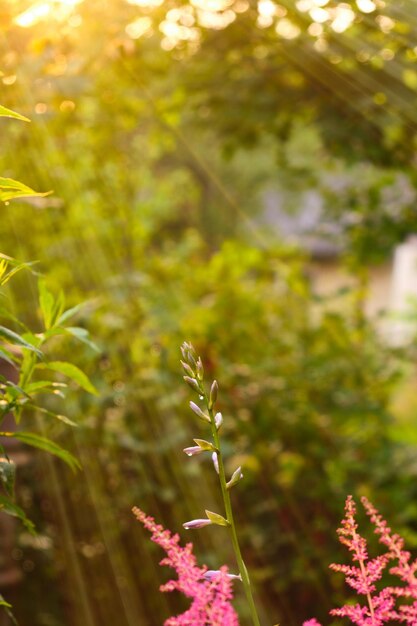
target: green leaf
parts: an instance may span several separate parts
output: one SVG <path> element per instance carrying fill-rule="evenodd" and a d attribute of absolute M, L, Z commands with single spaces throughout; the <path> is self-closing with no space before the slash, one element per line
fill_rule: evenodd
<path fill-rule="evenodd" d="M 57 320 L 62 313 L 65 305 L 64 299 L 64 295 L 61 290 L 56 298 L 47 288 L 44 280 L 38 280 L 39 301 L 46 330 L 50 329 L 55 326 Z"/>
<path fill-rule="evenodd" d="M 16 119 L 27 122 L 30 122 L 30 119 L 20 114 L 1 105 L 0 106 L 0 117 L 7 117 Z"/>
<path fill-rule="evenodd" d="M 36 411 L 38 411 L 51 417 L 53 417 L 66 424 L 73 427 L 78 427 L 78 424 L 66 416 L 59 414 L 56 413 L 44 408 L 36 405 L 28 404 L 26 406 Z"/>
<path fill-rule="evenodd" d="M 17 621 L 11 610 L 12 606 L 12 605 L 7 602 L 1 594 L 0 595 L 0 606 L 4 608 L 6 613 L 14 626 L 19 626 Z"/>
<path fill-rule="evenodd" d="M 45 325 L 46 331 L 52 326 L 53 316 L 53 312 L 55 305 L 55 300 L 53 294 L 48 290 L 44 281 L 39 279 L 38 284 L 39 298 L 39 302 Z"/>
<path fill-rule="evenodd" d="M 28 519 L 26 515 L 22 509 L 13 502 L 10 498 L 6 496 L 0 495 L 0 510 L 2 510 L 8 514 L 13 516 L 19 518 L 27 529 L 31 534 L 35 534 L 35 527 L 32 521 Z"/>
<path fill-rule="evenodd" d="M 208 519 L 214 524 L 222 526 L 228 526 L 230 525 L 229 521 L 219 514 L 206 510 L 205 512 Z"/>
<path fill-rule="evenodd" d="M 6 273 L 3 271 L 0 281 L 0 285 L 2 286 L 6 284 L 13 276 L 19 272 L 24 269 L 28 269 L 34 263 L 19 263 L 8 272 Z M 5 261 L 3 259 L 2 261 L 2 267 L 6 269 L 4 265 Z"/>
<path fill-rule="evenodd" d="M 36 393 L 40 391 L 50 391 L 53 393 L 59 388 L 65 388 L 68 386 L 64 383 L 59 383 L 51 381 L 38 381 L 27 384 L 25 388 L 25 392 L 29 395 Z"/>
<path fill-rule="evenodd" d="M 29 197 L 33 196 L 42 197 L 50 195 L 51 191 L 42 193 L 34 191 L 34 190 L 19 181 L 9 178 L 0 177 L 0 200 L 4 202 L 17 198 L 24 197 Z"/>
<path fill-rule="evenodd" d="M 0 458 L 0 481 L 3 485 L 7 493 L 12 498 L 14 494 L 15 476 L 16 472 L 16 467 L 14 462 L 5 458 Z"/>
<path fill-rule="evenodd" d="M 12 607 L 12 605 L 6 601 L 2 595 L 0 593 L 0 606 L 10 608 Z"/>
<path fill-rule="evenodd" d="M 77 314 L 85 305 L 85 303 L 80 303 L 69 309 L 63 312 L 61 316 L 57 319 L 57 324 L 62 324 L 66 321 L 71 317 Z"/>
<path fill-rule="evenodd" d="M 67 362 L 56 361 L 43 364 L 38 364 L 36 368 L 46 368 L 60 373 L 77 383 L 77 384 L 88 392 L 94 395 L 98 395 L 98 392 L 85 373 L 80 370 L 77 366 Z"/>
<path fill-rule="evenodd" d="M 0 264 L 0 284 L 4 284 L 1 282 L 7 270 L 8 264 L 8 263 L 5 259 L 1 259 Z"/>
<path fill-rule="evenodd" d="M 32 274 L 37 274 L 31 267 L 39 262 L 38 261 L 26 262 L 21 262 L 3 253 L 0 253 L 1 265 L 3 272 L 0 272 L 1 277 L 0 281 L 0 285 L 4 285 L 18 272 L 24 269 L 28 269 Z M 9 265 L 13 268 L 8 273 L 4 275 L 4 271 L 6 270 Z"/>
<path fill-rule="evenodd" d="M 26 326 L 15 317 L 8 309 L 4 307 L 0 307 L 0 317 L 8 320 L 19 326 L 21 328 L 26 332 L 27 330 Z"/>
<path fill-rule="evenodd" d="M 5 361 L 14 367 L 16 367 L 14 360 L 13 362 L 13 357 L 10 352 L 3 348 L 0 348 L 0 359 Z"/>
<path fill-rule="evenodd" d="M 9 342 L 20 346 L 35 353 L 40 357 L 43 358 L 43 355 L 41 351 L 33 345 L 28 342 L 22 337 L 13 331 L 3 326 L 0 326 L 0 337 L 4 338 Z"/>
<path fill-rule="evenodd" d="M 65 331 L 76 338 L 83 343 L 90 347 L 95 351 L 99 353 L 100 351 L 99 347 L 91 340 L 89 338 L 89 332 L 85 329 L 81 327 L 65 327 Z"/>
<path fill-rule="evenodd" d="M 11 400 L 15 400 L 19 398 L 20 397 L 25 397 L 29 400 L 29 396 L 20 386 L 9 380 L 7 380 L 6 383 L 6 393 Z"/>
<path fill-rule="evenodd" d="M 70 466 L 72 470 L 81 469 L 79 461 L 69 452 L 54 442 L 44 437 L 37 434 L 24 431 L 20 431 L 16 432 L 0 432 L 0 436 L 16 438 L 26 444 L 48 452 L 58 457 Z"/>
<path fill-rule="evenodd" d="M 193 440 L 202 450 L 207 451 L 211 451 L 218 452 L 218 449 L 211 443 L 205 440 L 199 439 L 195 439 Z"/>

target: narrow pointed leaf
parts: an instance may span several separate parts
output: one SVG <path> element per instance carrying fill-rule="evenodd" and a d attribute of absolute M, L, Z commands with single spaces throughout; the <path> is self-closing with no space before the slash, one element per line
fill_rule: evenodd
<path fill-rule="evenodd" d="M 54 392 L 58 388 L 65 388 L 68 386 L 64 383 L 60 383 L 49 381 L 37 381 L 28 384 L 25 388 L 25 392 L 29 395 L 38 392 L 43 391 L 47 391 Z"/>
<path fill-rule="evenodd" d="M 36 196 L 38 197 L 42 197 L 50 195 L 51 191 L 45 192 L 43 193 L 37 192 L 32 189 L 19 181 L 9 178 L 0 177 L 0 200 L 4 202 L 17 198 Z"/>
<path fill-rule="evenodd" d="M 28 519 L 26 515 L 22 509 L 13 502 L 10 498 L 6 496 L 0 495 L 0 510 L 2 510 L 8 514 L 13 516 L 19 518 L 27 529 L 31 534 L 35 534 L 35 527 L 32 521 Z"/>
<path fill-rule="evenodd" d="M 16 467 L 14 462 L 6 458 L 0 458 L 0 482 L 3 486 L 10 497 L 13 497 L 14 493 L 15 477 L 16 471 Z"/>
<path fill-rule="evenodd" d="M 1 594 L 0 595 L 0 606 L 8 608 L 11 608 L 12 606 L 11 604 L 7 602 Z"/>
<path fill-rule="evenodd" d="M 55 301 L 53 294 L 48 290 L 44 281 L 39 279 L 38 284 L 39 298 L 39 302 L 42 314 L 44 321 L 46 331 L 51 327 L 53 319 L 53 312 Z"/>
<path fill-rule="evenodd" d="M 5 117 L 17 119 L 21 121 L 30 122 L 30 119 L 16 112 L 1 105 L 0 106 L 0 117 Z"/>
<path fill-rule="evenodd" d="M 80 341 L 99 353 L 100 351 L 99 347 L 89 338 L 89 332 L 85 329 L 81 327 L 65 327 L 65 331 L 76 338 Z"/>
<path fill-rule="evenodd" d="M 78 424 L 66 416 L 48 410 L 43 407 L 37 406 L 38 405 L 27 404 L 26 406 L 36 411 L 38 411 L 48 416 L 53 417 L 66 424 L 73 427 L 78 427 Z"/>
<path fill-rule="evenodd" d="M 193 440 L 202 450 L 215 452 L 219 451 L 217 449 L 212 443 L 205 440 L 199 439 L 195 439 Z"/>
<path fill-rule="evenodd" d="M 17 432 L 0 432 L 0 436 L 11 437 L 15 438 L 26 444 L 48 452 L 58 457 L 70 466 L 72 470 L 81 469 L 79 461 L 69 452 L 54 442 L 44 437 L 34 433 L 23 431 Z"/>
<path fill-rule="evenodd" d="M 43 357 L 43 355 L 41 351 L 33 345 L 26 341 L 23 337 L 11 330 L 3 326 L 0 326 L 0 337 L 1 337 L 11 343 L 18 345 L 31 351 L 36 353 L 38 356 Z"/>
<path fill-rule="evenodd" d="M 57 323 L 61 325 L 62 324 L 69 319 L 75 315 L 81 310 L 85 307 L 85 303 L 80 303 L 69 309 L 63 312 L 57 320 Z"/>
<path fill-rule="evenodd" d="M 219 514 L 206 510 L 205 512 L 208 519 L 214 524 L 222 526 L 229 526 L 230 524 L 227 519 L 226 519 L 222 516 Z"/>
<path fill-rule="evenodd" d="M 14 615 L 11 610 L 12 606 L 11 604 L 7 602 L 1 594 L 0 595 L 0 606 L 4 608 L 6 613 L 14 626 L 19 626 L 19 625 Z"/>
<path fill-rule="evenodd" d="M 8 274 L 3 275 L 0 281 L 0 285 L 3 285 L 7 283 L 13 276 L 19 272 L 24 269 L 28 269 L 33 264 L 31 263 L 20 263 L 14 267 L 10 271 L 6 273 Z"/>
<path fill-rule="evenodd" d="M 57 361 L 42 364 L 38 364 L 37 367 L 41 369 L 47 368 L 62 374 L 77 383 L 77 384 L 88 392 L 94 395 L 98 395 L 98 392 L 85 373 L 81 371 L 78 367 L 70 363 Z"/>
<path fill-rule="evenodd" d="M 11 365 L 11 366 L 15 367 L 15 364 L 12 358 L 12 357 L 11 353 L 3 348 L 0 348 L 0 359 L 5 361 Z"/>

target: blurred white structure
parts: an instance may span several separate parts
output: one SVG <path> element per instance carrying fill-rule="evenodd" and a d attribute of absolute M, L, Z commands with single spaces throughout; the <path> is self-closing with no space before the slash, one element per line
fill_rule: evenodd
<path fill-rule="evenodd" d="M 390 316 L 386 329 L 386 337 L 390 344 L 399 346 L 407 344 L 417 333 L 417 235 L 413 235 L 408 238 L 406 242 L 396 247 L 394 255 L 391 282 L 391 288 L 389 308 Z"/>
<path fill-rule="evenodd" d="M 288 198 L 281 192 L 274 189 L 266 189 L 263 198 L 264 209 L 259 223 L 265 227 L 265 232 L 282 240 L 299 246 L 311 255 L 309 273 L 315 294 L 329 299 L 326 305 L 340 311 L 344 305 L 343 300 L 333 296 L 343 288 L 353 288 L 356 282 L 340 262 L 340 256 L 343 252 L 343 231 L 349 221 L 357 217 L 355 213 L 344 215 L 345 222 L 325 219 L 323 199 L 317 190 L 308 190 L 296 198 L 294 210 L 288 210 Z M 417 334 L 417 234 L 410 234 L 405 242 L 397 246 L 392 257 L 381 264 L 367 267 L 369 281 L 366 299 L 364 304 L 366 316 L 373 321 L 386 342 L 393 347 L 406 346 Z M 412 204 L 414 199 L 417 203 L 416 191 L 406 179 L 399 178 L 395 184 L 385 190 L 385 212 L 396 215 L 400 201 Z M 345 181 L 332 176 L 330 180 L 336 192 L 340 185 L 342 192 Z"/>

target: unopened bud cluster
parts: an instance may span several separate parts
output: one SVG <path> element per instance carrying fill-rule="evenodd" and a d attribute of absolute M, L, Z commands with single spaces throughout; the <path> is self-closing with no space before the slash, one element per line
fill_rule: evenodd
<path fill-rule="evenodd" d="M 204 370 L 201 358 L 197 356 L 192 344 L 185 341 L 181 348 L 182 358 L 181 363 L 185 374 L 183 378 L 193 391 L 198 392 L 199 399 L 206 405 L 204 409 L 199 406 L 196 402 L 190 401 L 189 405 L 194 414 L 202 420 L 211 425 L 213 433 L 218 432 L 223 423 L 223 415 L 219 412 L 214 412 L 214 407 L 217 401 L 219 388 L 217 381 L 213 381 L 211 385 L 209 394 L 207 395 L 204 385 Z M 212 460 L 215 471 L 220 476 L 220 467 L 219 463 L 220 449 L 213 443 L 205 440 L 197 439 L 193 439 L 196 445 L 184 448 L 185 454 L 190 457 L 195 456 L 207 451 L 211 453 Z M 207 519 L 199 519 L 193 520 L 184 524 L 185 529 L 198 528 L 212 524 L 225 525 L 229 524 L 228 520 L 217 514 L 212 513 Z M 226 489 L 229 489 L 239 482 L 243 476 L 240 466 L 238 467 L 233 474 L 229 481 L 225 483 Z"/>

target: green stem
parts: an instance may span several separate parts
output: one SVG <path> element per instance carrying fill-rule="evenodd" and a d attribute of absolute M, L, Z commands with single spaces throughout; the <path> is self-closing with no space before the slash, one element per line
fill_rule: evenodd
<path fill-rule="evenodd" d="M 213 409 L 210 408 L 207 395 L 204 389 L 204 397 L 210 418 L 211 428 L 214 444 L 217 449 L 217 453 L 219 469 L 219 478 L 226 516 L 226 518 L 229 523 L 228 529 L 230 530 L 232 543 L 240 575 L 243 583 L 245 593 L 250 610 L 253 626 L 260 626 L 260 623 L 252 593 L 251 584 L 248 571 L 245 564 L 242 556 L 237 534 L 229 491 L 226 485 L 226 477 L 220 443 L 220 437 L 215 422 Z"/>

